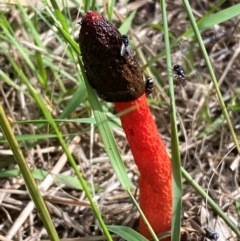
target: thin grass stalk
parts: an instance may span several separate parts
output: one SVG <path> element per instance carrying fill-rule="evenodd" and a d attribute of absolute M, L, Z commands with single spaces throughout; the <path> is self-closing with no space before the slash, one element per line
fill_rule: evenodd
<path fill-rule="evenodd" d="M 170 68 L 168 68 L 168 73 L 170 93 L 170 107 L 171 113 L 170 111 L 171 127 L 171 140 L 172 162 L 173 186 L 173 208 L 172 212 L 173 214 L 172 218 L 171 235 L 171 239 L 175 241 L 180 240 L 181 217 L 182 209 L 182 188 L 181 165 L 181 161 L 179 147 L 178 132 L 177 127 L 175 98 L 174 93 L 174 85 L 173 81 L 172 72 Z M 168 31 L 169 33 L 167 18 L 166 5 L 164 0 L 161 0 L 160 3 L 162 11 L 163 24 L 164 30 L 164 39 L 166 55 L 167 62 L 167 66 L 172 66 L 171 61 L 171 49 L 169 40 L 169 36 Z"/>
<path fill-rule="evenodd" d="M 192 186 L 202 197 L 202 198 L 207 200 L 207 202 L 211 207 L 224 221 L 233 231 L 238 237 L 239 239 L 240 237 L 240 231 L 238 227 L 232 222 L 222 210 L 212 199 L 212 198 L 207 195 L 207 194 L 198 184 L 188 173 L 182 166 L 181 170 L 184 177 Z"/>
<path fill-rule="evenodd" d="M 157 241 L 158 241 L 158 238 L 155 233 L 148 221 L 145 216 L 140 207 L 138 203 L 130 191 L 128 191 L 128 193 L 132 200 L 135 206 L 139 212 L 144 221 L 148 228 L 153 238 L 152 239 L 152 240 Z"/>
<path fill-rule="evenodd" d="M 68 149 L 68 148 L 60 131 L 58 128 L 57 124 L 52 117 L 51 113 L 50 113 L 45 104 L 43 99 L 42 99 L 41 95 L 38 94 L 33 87 L 29 82 L 27 78 L 21 70 L 8 53 L 5 53 L 8 58 L 10 61 L 16 73 L 19 77 L 22 82 L 26 85 L 31 96 L 35 101 L 53 130 L 56 134 L 59 141 L 65 153 L 68 158 L 69 162 L 73 168 L 75 173 L 79 180 L 92 207 L 94 213 L 105 235 L 107 240 L 111 241 L 112 239 L 108 231 L 95 202 L 94 202 L 90 192 L 85 181 L 82 176 L 71 154 Z"/>
<path fill-rule="evenodd" d="M 215 74 L 213 69 L 207 52 L 204 44 L 199 30 L 198 31 L 198 27 L 193 15 L 190 4 L 189 4 L 188 0 L 183 0 L 183 3 L 185 7 L 191 24 L 195 34 L 195 36 L 197 40 L 201 50 L 210 75 L 216 91 L 216 93 L 218 97 L 220 105 L 226 120 L 232 137 L 237 149 L 238 153 L 239 155 L 240 153 L 240 149 L 239 142 L 236 135 L 233 127 L 225 104 L 221 94 Z"/>
<path fill-rule="evenodd" d="M 28 166 L 25 161 L 25 159 L 21 151 L 17 141 L 12 131 L 11 127 L 2 107 L 1 105 L 0 108 L 0 125 L 3 132 L 13 153 L 15 159 L 18 165 L 25 182 L 26 185 L 30 193 L 36 207 L 43 223 L 48 233 L 50 240 L 54 241 L 58 241 L 59 239 L 58 235 L 55 229 L 54 225 L 50 216 L 47 208 L 39 190 Z"/>

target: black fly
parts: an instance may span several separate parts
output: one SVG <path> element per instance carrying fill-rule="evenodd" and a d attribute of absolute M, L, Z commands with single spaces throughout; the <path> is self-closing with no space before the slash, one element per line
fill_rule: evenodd
<path fill-rule="evenodd" d="M 152 77 L 148 77 L 146 80 L 145 85 L 146 83 L 145 92 L 147 96 L 151 94 L 152 94 L 155 82 L 153 78 Z"/>
<path fill-rule="evenodd" d="M 129 45 L 129 40 L 127 36 L 128 35 L 123 34 L 125 35 L 122 35 L 122 44 L 120 54 L 123 58 L 124 57 L 126 53 L 131 56 L 134 56 L 135 54 L 131 49 L 131 47 Z"/>
<path fill-rule="evenodd" d="M 176 75 L 175 78 L 180 82 L 182 86 L 185 86 L 187 84 L 183 68 L 179 65 L 177 64 L 173 66 L 173 71 L 174 71 Z"/>
<path fill-rule="evenodd" d="M 217 241 L 219 237 L 219 234 L 215 231 L 209 228 L 206 228 L 204 229 L 206 233 L 205 234 L 204 236 L 209 239 L 215 241 Z"/>
<path fill-rule="evenodd" d="M 129 44 L 129 41 L 127 35 L 123 34 L 125 35 L 122 35 L 122 41 L 126 48 Z"/>

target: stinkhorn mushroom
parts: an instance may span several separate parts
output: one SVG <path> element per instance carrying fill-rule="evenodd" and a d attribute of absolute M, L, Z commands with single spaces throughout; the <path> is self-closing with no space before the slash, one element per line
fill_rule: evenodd
<path fill-rule="evenodd" d="M 121 35 L 115 26 L 97 12 L 89 11 L 83 17 L 81 21 L 81 28 L 79 36 L 79 42 L 83 61 L 89 83 L 96 91 L 101 98 L 107 101 L 114 102 L 116 110 L 121 112 L 130 108 L 132 109 L 120 117 L 128 141 L 136 164 L 140 172 L 139 188 L 140 192 L 139 201 L 142 210 L 156 234 L 171 230 L 172 202 L 172 180 L 171 163 L 166 148 L 157 128 L 149 109 L 145 93 L 150 92 L 152 81 L 146 87 L 146 82 L 143 77 L 143 73 L 139 65 L 135 55 L 128 44 L 128 40 L 125 35 Z M 148 238 L 151 238 L 150 232 L 141 218 L 140 221 L 139 232 Z"/>

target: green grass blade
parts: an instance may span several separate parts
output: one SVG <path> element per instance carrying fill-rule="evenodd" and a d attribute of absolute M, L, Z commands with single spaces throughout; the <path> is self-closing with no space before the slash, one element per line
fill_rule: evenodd
<path fill-rule="evenodd" d="M 38 106 L 47 120 L 53 130 L 57 136 L 58 139 L 64 151 L 80 182 L 92 207 L 94 213 L 99 222 L 99 223 L 102 228 L 107 240 L 111 241 L 112 239 L 107 229 L 99 211 L 92 197 L 90 192 L 87 187 L 86 183 L 81 174 L 75 162 L 61 133 L 51 114 L 47 108 L 41 96 L 37 93 L 33 87 L 29 82 L 27 78 L 18 66 L 14 61 L 10 55 L 7 52 L 5 53 L 12 65 L 16 73 L 19 77 L 22 82 L 26 85 L 31 96 L 36 102 Z"/>
<path fill-rule="evenodd" d="M 131 189 L 132 185 L 127 175 L 126 170 L 126 169 L 122 160 L 112 132 L 109 126 L 108 121 L 104 113 L 97 97 L 94 90 L 89 85 L 87 79 L 86 82 L 85 82 L 89 97 L 89 101 L 93 110 L 94 116 L 96 120 L 98 128 L 101 134 L 104 143 L 105 149 L 108 155 L 114 170 L 119 180 L 122 185 L 126 190 Z M 85 79 L 86 78 L 85 73 L 83 73 Z M 80 64 L 82 68 L 83 68 L 82 64 Z"/>
<path fill-rule="evenodd" d="M 22 16 L 25 21 L 24 22 L 24 23 L 31 34 L 34 40 L 35 44 L 43 49 L 45 49 L 45 48 L 41 40 L 39 34 L 37 30 L 26 11 L 26 7 L 25 9 L 21 4 L 17 4 L 18 9 L 19 9 Z M 45 68 L 43 64 L 44 61 L 43 61 L 41 53 L 35 52 L 36 59 L 38 64 L 38 72 L 41 77 L 40 79 L 42 82 L 43 87 L 44 85 L 44 89 L 48 89 L 47 78 L 47 76 Z"/>
<path fill-rule="evenodd" d="M 227 121 L 231 134 L 237 149 L 238 153 L 240 153 L 239 143 L 236 136 L 227 110 L 221 94 L 218 85 L 212 66 L 206 50 L 200 34 L 200 32 L 196 23 L 190 6 L 188 1 L 187 0 L 183 0 L 186 9 L 193 29 L 198 42 L 200 47 L 211 77 L 213 84 L 219 100 L 219 102 L 223 111 L 224 116 Z M 236 226 L 231 222 L 213 201 L 209 198 L 206 199 L 208 203 L 218 214 L 236 234 L 240 239 L 240 233 Z M 206 193 L 202 192 L 199 192 L 200 195 L 204 195 L 205 197 L 203 198 L 206 198 Z M 186 174 L 185 177 L 186 179 Z"/>
<path fill-rule="evenodd" d="M 182 188 L 181 165 L 181 161 L 179 147 L 178 132 L 177 128 L 176 109 L 174 91 L 174 85 L 173 81 L 172 72 L 170 68 L 168 68 L 169 83 L 170 89 L 170 106 L 171 114 L 170 112 L 171 126 L 171 140 L 172 162 L 173 184 L 173 208 L 172 212 L 173 214 L 172 218 L 171 235 L 171 239 L 175 241 L 180 240 L 181 217 L 182 209 Z M 164 0 L 160 1 L 162 12 L 163 23 L 164 31 L 164 39 L 166 52 L 167 66 L 172 66 L 171 61 L 170 45 L 169 40 L 167 18 L 166 5 Z"/>
<path fill-rule="evenodd" d="M 81 103 L 87 98 L 87 94 L 85 84 L 83 83 L 81 83 L 77 90 L 75 92 L 70 101 L 64 109 L 60 117 L 61 118 L 63 119 L 68 117 L 79 105 Z"/>
<path fill-rule="evenodd" d="M 128 32 L 131 27 L 132 23 L 133 20 L 136 14 L 136 11 L 133 11 L 124 21 L 122 24 L 119 29 L 120 33 L 125 34 Z"/>
<path fill-rule="evenodd" d="M 236 4 L 236 5 L 230 7 L 219 12 L 204 18 L 200 19 L 197 25 L 199 33 L 214 26 L 215 25 L 222 23 L 232 18 L 240 15 L 240 4 Z M 193 27 L 190 29 L 182 36 L 185 38 L 189 38 L 194 36 Z"/>
<path fill-rule="evenodd" d="M 114 10 L 115 2 L 117 1 L 113 0 L 108 0 L 106 4 L 107 6 L 107 10 L 108 20 L 111 21 L 112 21 Z"/>
<path fill-rule="evenodd" d="M 69 161 L 71 164 L 76 174 L 80 181 L 81 185 L 82 185 L 87 197 L 89 200 L 91 204 L 94 213 L 105 235 L 107 240 L 112 240 L 112 239 L 109 233 L 98 209 L 94 201 L 93 200 L 91 195 L 87 188 L 85 181 L 80 173 L 72 156 L 68 151 L 67 147 L 55 123 L 56 122 L 50 122 L 51 125 L 57 134 L 59 138 L 59 140 L 65 152 L 68 157 Z M 71 38 L 66 25 L 65 21 L 63 21 L 63 16 L 59 9 L 59 8 L 55 0 L 50 0 L 51 3 L 55 11 L 56 16 L 51 12 L 50 8 L 47 8 L 48 11 L 58 29 L 67 42 L 72 46 L 72 50 L 78 54 L 79 54 L 79 48 L 77 44 Z M 56 22 L 60 21 L 61 25 L 60 25 Z M 47 3 L 45 3 L 46 5 L 47 7 Z M 51 120 L 51 118 L 48 119 Z"/>
<path fill-rule="evenodd" d="M 131 190 L 127 190 L 129 195 L 131 198 L 135 206 L 139 212 L 144 221 L 148 228 L 148 229 L 150 232 L 152 236 L 154 241 L 158 241 L 158 239 L 155 233 L 147 219 L 141 209 L 138 203 L 130 191 Z"/>
<path fill-rule="evenodd" d="M 187 13 L 189 18 L 196 37 L 201 50 L 206 64 L 210 75 L 216 92 L 218 97 L 221 108 L 224 114 L 224 116 L 226 120 L 232 137 L 236 146 L 238 152 L 240 155 L 240 148 L 238 140 L 235 133 L 225 104 L 222 97 L 220 90 L 218 86 L 218 83 L 211 64 L 208 54 L 205 47 L 199 30 L 193 15 L 190 4 L 189 3 L 187 0 L 183 0 Z M 239 7 L 239 14 L 240 12 L 240 6 L 238 3 Z M 235 6 L 237 9 L 236 5 Z"/>
<path fill-rule="evenodd" d="M 148 241 L 148 239 L 147 239 L 134 230 L 128 227 L 124 226 L 120 226 L 110 225 L 112 226 L 107 226 L 108 230 L 116 234 L 117 234 L 125 240 L 128 241 Z"/>
<path fill-rule="evenodd" d="M 59 175 L 54 175 L 54 182 L 58 185 L 63 185 L 61 184 L 67 185 L 78 190 L 84 190 L 79 182 L 79 181 L 75 176 L 71 176 L 62 174 L 57 174 Z M 8 170 L 4 170 L 0 171 L 0 178 L 18 177 L 21 176 L 21 170 L 19 169 L 6 169 Z M 38 169 L 37 169 L 30 170 L 30 171 L 34 179 L 39 180 L 43 180 L 48 176 L 46 175 L 51 175 L 51 172 L 49 171 Z M 100 186 L 96 185 L 94 185 L 95 190 L 99 191 L 103 189 Z M 87 182 L 88 189 L 91 190 L 92 186 L 91 183 L 89 183 Z"/>
<path fill-rule="evenodd" d="M 3 132 L 5 136 L 12 151 L 16 161 L 20 169 L 27 187 L 30 193 L 36 207 L 43 223 L 48 233 L 50 240 L 55 241 L 59 240 L 58 235 L 56 231 L 47 208 L 39 190 L 28 166 L 25 160 L 18 144 L 15 138 L 10 125 L 1 106 L 0 107 L 0 125 Z"/>

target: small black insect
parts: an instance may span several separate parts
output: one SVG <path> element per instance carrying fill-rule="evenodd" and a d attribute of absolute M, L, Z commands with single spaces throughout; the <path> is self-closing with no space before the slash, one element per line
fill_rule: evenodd
<path fill-rule="evenodd" d="M 145 92 L 147 96 L 151 94 L 152 94 L 155 83 L 154 79 L 152 77 L 148 77 L 146 80 L 146 83 Z"/>
<path fill-rule="evenodd" d="M 211 240 L 216 241 L 218 240 L 219 236 L 219 234 L 215 231 L 209 228 L 205 228 L 204 231 L 205 229 L 205 237 Z"/>
<path fill-rule="evenodd" d="M 129 44 L 129 40 L 127 36 L 128 35 L 123 34 L 125 35 L 122 35 L 122 41 L 126 48 Z"/>
<path fill-rule="evenodd" d="M 127 36 L 128 35 L 123 34 L 125 35 L 122 35 L 122 44 L 120 54 L 122 57 L 125 56 L 126 53 L 131 56 L 134 56 L 135 54 L 131 49 L 130 45 L 129 44 L 129 40 Z"/>
<path fill-rule="evenodd" d="M 179 65 L 177 64 L 173 66 L 173 71 L 174 71 L 176 75 L 175 78 L 180 82 L 182 86 L 185 86 L 187 84 L 186 79 L 183 68 Z"/>

